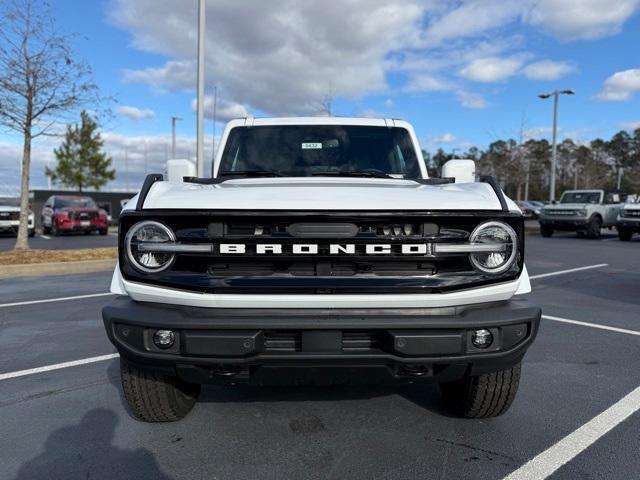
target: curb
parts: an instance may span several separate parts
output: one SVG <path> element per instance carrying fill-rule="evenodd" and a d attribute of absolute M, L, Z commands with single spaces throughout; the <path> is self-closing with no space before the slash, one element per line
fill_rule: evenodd
<path fill-rule="evenodd" d="M 105 271 L 114 269 L 117 260 L 115 259 L 99 260 L 81 261 L 46 263 L 21 264 L 15 265 L 2 265 L 0 269 L 0 279 L 33 276 L 42 276 L 59 275 Z"/>

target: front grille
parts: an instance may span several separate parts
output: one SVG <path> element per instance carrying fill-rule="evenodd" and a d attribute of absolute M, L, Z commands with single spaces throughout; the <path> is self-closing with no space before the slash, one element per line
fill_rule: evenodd
<path fill-rule="evenodd" d="M 373 330 L 375 331 L 343 331 L 341 335 L 342 337 L 342 352 L 364 352 L 382 349 L 382 332 Z M 302 352 L 302 335 L 301 331 L 264 331 L 264 348 L 266 352 L 271 353 L 298 352 Z"/>
<path fill-rule="evenodd" d="M 640 209 L 634 210 L 628 209 L 624 209 L 626 210 L 622 210 L 622 216 L 629 217 L 640 217 Z"/>
<path fill-rule="evenodd" d="M 98 217 L 98 212 L 92 211 L 83 212 L 81 211 L 75 211 L 73 212 L 69 212 L 69 218 L 72 220 L 90 220 L 97 219 Z"/>
<path fill-rule="evenodd" d="M 566 216 L 575 216 L 577 211 L 573 210 L 551 210 L 549 211 L 544 212 L 549 215 Z"/>
<path fill-rule="evenodd" d="M 369 212 L 335 213 L 291 212 L 287 214 L 275 212 L 245 212 L 144 211 L 124 213 L 120 219 L 120 269 L 127 280 L 205 293 L 309 294 L 343 294 L 437 293 L 511 280 L 517 277 L 522 268 L 523 250 L 523 221 L 521 215 L 501 212 L 418 212 L 381 214 Z M 497 219 L 507 222 L 519 236 L 519 257 L 513 267 L 498 275 L 481 274 L 474 269 L 467 253 L 434 254 L 434 245 L 468 242 L 471 232 L 481 223 Z M 159 273 L 141 273 L 130 264 L 125 253 L 124 238 L 129 228 L 139 221 L 150 219 L 160 221 L 172 229 L 179 244 L 211 244 L 211 251 L 185 252 L 176 253 L 170 268 Z M 220 251 L 222 245 L 243 245 L 243 253 L 231 254 Z M 318 249 L 307 255 L 293 252 L 293 248 L 313 244 Z M 271 245 L 281 246 L 281 253 L 257 251 Z M 426 246 L 426 250 L 403 253 L 402 247 Z M 380 255 L 368 251 L 367 247 L 384 248 L 390 251 Z"/>
<path fill-rule="evenodd" d="M 19 220 L 20 216 L 20 212 L 0 212 L 0 220 Z"/>

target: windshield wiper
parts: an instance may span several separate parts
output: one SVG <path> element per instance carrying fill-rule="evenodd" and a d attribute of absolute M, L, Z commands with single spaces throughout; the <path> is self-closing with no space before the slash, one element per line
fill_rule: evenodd
<path fill-rule="evenodd" d="M 367 169 L 365 170 L 337 171 L 313 172 L 310 174 L 313 176 L 328 176 L 351 177 L 381 178 L 395 178 L 382 171 L 375 169 Z"/>
<path fill-rule="evenodd" d="M 243 170 L 241 171 L 229 171 L 221 172 L 217 175 L 220 177 L 224 176 L 253 177 L 282 177 L 283 175 L 277 172 L 265 170 Z"/>

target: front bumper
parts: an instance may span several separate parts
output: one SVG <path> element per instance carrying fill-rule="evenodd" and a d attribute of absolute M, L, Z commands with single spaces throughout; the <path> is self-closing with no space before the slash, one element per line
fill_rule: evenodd
<path fill-rule="evenodd" d="M 102 310 L 105 327 L 110 340 L 128 361 L 179 375 L 186 380 L 197 383 L 262 382 L 261 371 L 307 367 L 356 368 L 369 369 L 373 366 L 385 371 L 385 376 L 394 381 L 437 380 L 454 380 L 466 374 L 479 374 L 507 368 L 518 363 L 537 334 L 541 313 L 539 308 L 522 299 L 463 307 L 429 308 L 324 309 L 216 309 L 135 302 L 127 297 L 119 297 Z M 169 329 L 175 331 L 176 341 L 170 348 L 163 350 L 153 344 L 153 335 L 157 329 Z M 476 348 L 471 341 L 471 331 L 486 327 L 492 334 L 495 342 L 486 349 Z"/>
<path fill-rule="evenodd" d="M 570 217 L 566 218 L 550 217 L 540 217 L 539 222 L 541 226 L 549 226 L 555 229 L 560 230 L 567 230 L 571 231 L 576 230 L 585 229 L 588 227 L 589 221 L 588 217 Z"/>
<path fill-rule="evenodd" d="M 617 219 L 617 223 L 616 225 L 618 229 L 622 228 L 624 229 L 631 230 L 635 232 L 640 232 L 640 218 L 622 217 L 619 216 Z"/>

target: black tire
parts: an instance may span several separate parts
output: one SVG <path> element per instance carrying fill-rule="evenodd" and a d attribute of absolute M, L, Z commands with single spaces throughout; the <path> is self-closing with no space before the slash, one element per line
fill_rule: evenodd
<path fill-rule="evenodd" d="M 52 225 L 50 229 L 50 232 L 52 236 L 58 236 L 60 235 L 60 231 L 59 230 L 55 224 L 55 222 L 52 222 Z"/>
<path fill-rule="evenodd" d="M 108 234 L 108 229 L 100 229 L 99 232 L 100 235 L 104 236 Z"/>
<path fill-rule="evenodd" d="M 456 415 L 466 418 L 486 418 L 499 416 L 506 412 L 512 404 L 518 389 L 522 365 L 518 364 L 508 369 L 477 376 L 469 376 L 454 382 L 441 383 L 440 387 L 445 401 L 452 409 Z"/>
<path fill-rule="evenodd" d="M 47 235 L 51 233 L 51 227 L 48 227 L 43 225 L 43 234 Z"/>
<path fill-rule="evenodd" d="M 30 237 L 34 237 L 35 235 L 35 229 L 30 229 L 28 233 L 29 238 Z"/>
<path fill-rule="evenodd" d="M 547 225 L 541 225 L 540 228 L 540 232 L 542 236 L 547 238 L 552 236 L 554 232 L 554 229 L 551 227 Z"/>
<path fill-rule="evenodd" d="M 587 229 L 587 237 L 591 239 L 597 239 L 601 237 L 602 219 L 598 216 L 593 216 L 590 220 Z"/>
<path fill-rule="evenodd" d="M 146 422 L 169 422 L 182 419 L 192 409 L 195 404 L 201 388 L 200 385 L 183 382 L 178 377 L 167 375 L 151 370 L 139 368 L 128 363 L 122 356 L 120 360 L 121 382 L 125 398 L 134 416 L 139 419 Z"/>
<path fill-rule="evenodd" d="M 632 230 L 627 229 L 623 228 L 618 228 L 618 235 L 620 240 L 623 241 L 630 241 L 632 237 L 633 233 Z"/>

